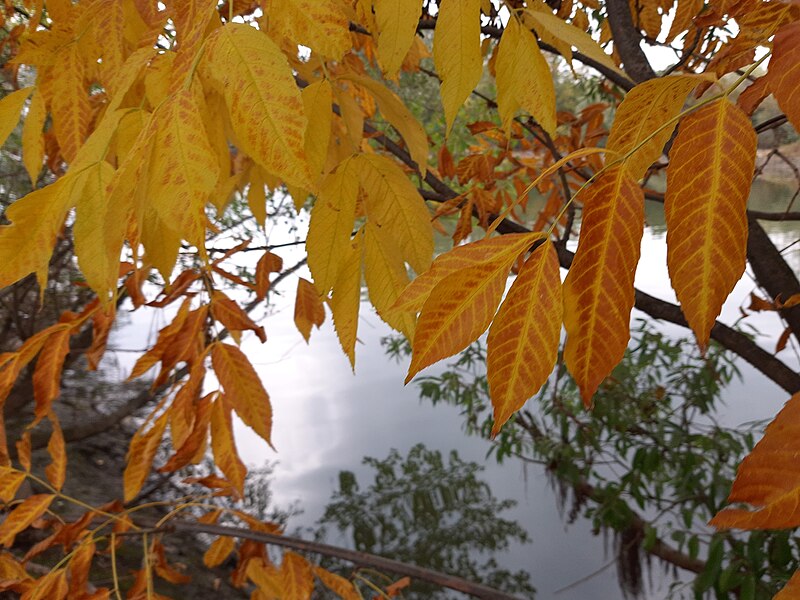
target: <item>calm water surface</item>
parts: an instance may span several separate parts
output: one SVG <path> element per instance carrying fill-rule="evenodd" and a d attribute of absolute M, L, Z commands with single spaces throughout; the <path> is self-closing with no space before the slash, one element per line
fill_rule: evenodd
<path fill-rule="evenodd" d="M 556 499 L 541 470 L 512 461 L 499 465 L 487 458 L 488 441 L 464 435 L 458 409 L 446 405 L 432 406 L 419 400 L 415 385 L 402 386 L 408 361 L 398 364 L 385 355 L 379 341 L 391 331 L 366 305 L 362 303 L 355 375 L 340 348 L 329 317 L 307 347 L 292 321 L 294 280 L 284 282 L 285 295 L 276 301 L 276 310 L 262 321 L 269 338 L 263 346 L 251 337 L 244 344 L 273 400 L 275 453 L 245 427 L 237 423 L 237 443 L 245 461 L 252 467 L 277 460 L 272 486 L 276 502 L 284 507 L 297 500 L 305 512 L 292 520 L 290 527 L 313 527 L 338 484 L 338 471 L 352 470 L 365 488 L 374 474 L 360 463 L 364 455 L 383 459 L 393 447 L 405 455 L 411 447 L 420 442 L 445 454 L 455 448 L 463 459 L 485 464 L 484 478 L 498 498 L 514 498 L 519 504 L 503 516 L 517 521 L 527 529 L 533 542 L 497 556 L 500 566 L 512 570 L 528 570 L 541 598 L 573 599 L 621 597 L 613 566 L 604 570 L 614 556 L 606 554 L 602 538 L 592 537 L 589 525 L 580 521 L 567 527 L 558 513 Z M 725 394 L 727 424 L 735 425 L 772 416 L 788 398 L 784 392 L 744 364 L 743 381 L 734 383 Z M 662 207 L 648 202 L 647 223 L 636 284 L 646 292 L 674 301 L 666 270 L 665 230 Z M 782 210 L 786 206 L 788 190 L 767 184 L 756 189 L 750 205 L 761 210 Z M 740 307 L 745 306 L 754 284 L 746 274 L 724 307 L 723 320 L 729 324 L 740 317 Z M 750 316 L 746 322 L 765 334 L 767 348 L 782 330 L 776 315 L 763 313 Z M 779 223 L 765 224 L 779 247 L 787 246 L 798 237 L 798 229 Z M 123 335 L 129 345 L 144 332 L 126 328 Z M 557 591 L 598 570 L 599 574 L 565 591 Z M 793 268 L 800 266 L 800 257 L 793 248 L 788 254 Z M 302 254 L 281 251 L 286 266 Z M 667 591 L 657 585 L 650 595 L 654 598 L 663 597 Z M 687 331 L 668 325 L 663 330 L 683 336 Z M 329 542 L 347 545 L 351 540 L 332 538 Z M 284 242 L 275 234 L 271 243 Z M 435 366 L 422 374 L 437 372 Z"/>

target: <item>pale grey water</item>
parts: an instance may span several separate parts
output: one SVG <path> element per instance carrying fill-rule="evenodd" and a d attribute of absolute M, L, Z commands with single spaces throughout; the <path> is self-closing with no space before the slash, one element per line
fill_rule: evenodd
<path fill-rule="evenodd" d="M 292 321 L 294 280 L 283 283 L 284 296 L 276 301 L 277 310 L 262 321 L 269 339 L 263 346 L 250 336 L 242 346 L 253 361 L 270 394 L 273 403 L 275 453 L 245 427 L 237 423 L 237 443 L 245 462 L 252 466 L 277 461 L 271 487 L 277 504 L 285 506 L 297 500 L 304 511 L 290 523 L 290 527 L 314 527 L 337 484 L 339 470 L 354 471 L 363 487 L 370 482 L 372 472 L 360 464 L 364 455 L 383 459 L 393 447 L 404 454 L 418 442 L 446 453 L 455 448 L 463 459 L 485 464 L 484 478 L 498 498 L 514 498 L 519 504 L 503 516 L 516 520 L 529 531 L 532 542 L 496 557 L 501 566 L 510 570 L 528 570 L 541 598 L 572 599 L 621 597 L 613 566 L 560 594 L 555 592 L 608 565 L 613 557 L 605 552 L 603 539 L 592 536 L 588 523 L 564 524 L 542 470 L 510 460 L 501 465 L 486 457 L 489 442 L 463 434 L 462 420 L 455 407 L 420 402 L 415 384 L 403 385 L 408 360 L 398 365 L 385 355 L 379 341 L 391 331 L 366 305 L 362 303 L 355 376 L 340 348 L 329 317 L 307 347 Z M 726 422 L 732 425 L 773 416 L 787 399 L 786 393 L 744 364 L 743 381 L 734 383 L 725 393 Z M 643 239 L 642 258 L 637 274 L 637 286 L 649 293 L 674 301 L 667 274 L 663 211 L 659 205 L 647 203 L 648 228 Z M 767 186 L 757 189 L 751 205 L 761 210 L 785 209 L 788 189 Z M 723 320 L 729 323 L 738 318 L 754 285 L 746 275 L 723 308 Z M 781 329 L 776 315 L 762 312 L 746 319 L 773 343 Z M 799 235 L 796 227 L 780 223 L 765 224 L 779 246 L 789 245 Z M 128 346 L 144 345 L 146 328 L 126 328 L 120 336 Z M 286 266 L 301 256 L 301 251 L 281 250 Z M 667 589 L 657 583 L 649 595 L 654 598 L 664 597 Z M 665 331 L 684 337 L 688 332 L 674 326 L 664 326 Z M 333 538 L 328 541 L 347 545 L 350 540 Z M 791 252 L 790 259 L 796 268 L 798 253 Z M 270 242 L 283 242 L 276 232 Z M 785 358 L 794 351 L 788 348 L 781 354 Z M 435 366 L 423 373 L 435 372 L 443 367 Z"/>

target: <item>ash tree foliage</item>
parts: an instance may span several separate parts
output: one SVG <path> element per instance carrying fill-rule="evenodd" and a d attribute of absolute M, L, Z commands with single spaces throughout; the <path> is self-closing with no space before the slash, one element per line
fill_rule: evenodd
<path fill-rule="evenodd" d="M 763 221 L 800 218 L 786 206 L 767 213 L 747 209 L 759 135 L 782 126 L 800 128 L 800 8 L 794 2 L 749 0 L 549 0 L 285 0 L 281 1 L 153 0 L 11 0 L 4 3 L 6 77 L 13 90 L 0 101 L 0 136 L 4 141 L 22 118 L 22 159 L 33 190 L 9 204 L 0 233 L 0 285 L 14 292 L 22 283 L 45 296 L 52 259 L 62 240 L 70 239 L 82 278 L 59 284 L 92 291 L 90 299 L 30 332 L 0 357 L 0 398 L 28 388 L 27 403 L 14 402 L 15 414 L 29 414 L 28 426 L 0 439 L 0 497 L 10 509 L 0 527 L 2 588 L 29 598 L 157 597 L 160 579 L 178 585 L 187 577 L 171 565 L 162 538 L 168 527 L 215 534 L 204 559 L 210 569 L 232 559 L 231 582 L 257 598 L 308 598 L 318 583 L 344 598 L 360 598 L 357 586 L 291 550 L 273 562 L 263 544 L 285 542 L 277 525 L 233 509 L 211 508 L 195 522 L 177 518 L 185 504 L 155 523 L 139 517 L 137 499 L 151 471 L 173 473 L 212 454 L 217 473 L 193 480 L 200 495 L 189 504 L 202 507 L 202 493 L 242 496 L 246 470 L 236 450 L 232 427 L 234 416 L 271 444 L 272 414 L 268 392 L 239 343 L 244 334 L 270 342 L 249 313 L 298 265 L 285 267 L 279 250 L 258 243 L 275 215 L 267 214 L 267 194 L 289 194 L 299 214 L 313 197 L 306 248 L 311 280 L 298 278 L 294 320 L 305 339 L 330 314 L 344 352 L 355 369 L 362 280 L 378 315 L 412 342 L 409 380 L 426 367 L 463 350 L 488 329 L 486 356 L 494 435 L 550 377 L 565 327 L 564 361 L 587 409 L 629 345 L 631 308 L 690 328 L 702 353 L 714 339 L 791 394 L 800 393 L 800 375 L 774 352 L 715 319 L 748 262 L 760 290 L 755 307 L 773 311 L 787 327 L 778 349 L 800 336 L 800 282 L 764 230 Z M 68 450 L 78 424 L 60 422 L 59 399 L 64 362 L 81 353 L 92 370 L 99 366 L 121 303 L 167 309 L 172 318 L 133 369 L 133 380 L 159 368 L 145 404 L 150 412 L 130 441 L 120 500 L 94 507 L 64 492 Z M 718 528 L 773 529 L 800 525 L 797 426 L 800 397 L 794 395 L 741 466 L 725 507 L 710 522 Z M 633 287 L 644 224 L 644 198 L 663 202 L 666 215 L 669 274 L 680 305 L 647 295 Z M 399 97 L 410 72 L 439 79 L 445 137 L 426 130 Z M 604 101 L 564 111 L 555 92 L 554 71 L 596 80 Z M 246 198 L 249 234 L 224 247 L 215 236 L 240 198 Z M 650 64 L 642 44 L 671 47 L 676 57 L 661 74 Z M 114 557 L 138 543 L 142 567 L 120 574 Z M 486 103 L 491 119 L 464 124 L 461 110 L 466 101 Z M 453 248 L 434 259 L 434 233 L 453 221 Z M 93 584 L 92 564 L 110 556 L 112 583 Z M 749 117 L 771 95 L 781 114 L 759 123 Z M 240 254 L 261 253 L 252 279 L 236 270 Z M 45 445 L 51 459 L 44 469 L 32 468 L 31 451 Z M 542 211 L 531 212 L 526 204 L 533 189 L 547 199 Z M 474 93 L 482 77 L 492 81 L 496 94 Z M 666 193 L 647 185 L 656 175 L 666 175 Z M 798 596 L 799 575 L 779 595 Z M 61 517 L 63 506 L 80 507 L 79 516 Z M 166 460 L 153 462 L 164 443 L 171 449 Z M 391 584 L 384 595 L 397 595 L 403 586 Z M 24 540 L 45 530 L 33 546 Z M 509 273 L 517 276 L 504 296 Z"/>

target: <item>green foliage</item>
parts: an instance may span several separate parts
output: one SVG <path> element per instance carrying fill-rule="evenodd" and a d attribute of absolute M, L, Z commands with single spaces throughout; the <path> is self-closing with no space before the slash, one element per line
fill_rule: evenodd
<path fill-rule="evenodd" d="M 351 538 L 356 550 L 380 555 L 455 575 L 529 598 L 535 593 L 527 572 L 511 572 L 499 567 L 492 554 L 507 550 L 511 544 L 529 542 L 528 535 L 520 525 L 500 516 L 517 503 L 512 500 L 501 500 L 495 497 L 487 483 L 480 478 L 482 467 L 476 463 L 463 461 L 454 450 L 445 459 L 440 452 L 418 444 L 404 457 L 395 449 L 384 460 L 368 457 L 363 462 L 375 471 L 374 481 L 367 487 L 361 488 L 354 473 L 345 470 L 339 474 L 339 490 L 335 492 L 321 520 L 321 525 L 334 527 Z M 445 593 L 424 582 L 414 582 L 406 598 L 446 598 Z"/>

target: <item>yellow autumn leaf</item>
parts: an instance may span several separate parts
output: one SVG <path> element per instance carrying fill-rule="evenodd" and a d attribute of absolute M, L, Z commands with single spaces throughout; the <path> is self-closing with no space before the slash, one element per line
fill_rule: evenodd
<path fill-rule="evenodd" d="M 130 445 L 127 456 L 127 463 L 123 475 L 124 500 L 127 504 L 136 497 L 150 472 L 151 466 L 156 453 L 160 445 L 167 422 L 167 413 L 163 413 L 146 432 L 141 429 L 135 433 Z"/>
<path fill-rule="evenodd" d="M 644 176 L 650 166 L 662 155 L 664 146 L 671 136 L 676 124 L 668 125 L 669 121 L 680 113 L 690 91 L 706 78 L 689 75 L 675 75 L 646 81 L 638 85 L 631 90 L 617 109 L 606 146 L 607 150 L 612 154 L 611 158 L 621 158 L 641 144 L 639 148 L 626 160 L 625 165 L 633 179 L 638 180 Z"/>
<path fill-rule="evenodd" d="M 477 84 L 483 71 L 483 64 L 480 43 L 480 0 L 441 0 L 433 42 L 434 63 L 441 80 L 441 95 L 446 121 L 446 133 L 450 131 L 458 111 Z"/>
<path fill-rule="evenodd" d="M 15 91 L 5 96 L 0 102 L 0 147 L 4 144 L 8 137 L 14 129 L 19 121 L 22 109 L 25 102 L 32 92 L 34 88 L 31 86 Z"/>
<path fill-rule="evenodd" d="M 390 233 L 383 228 L 368 221 L 364 229 L 364 273 L 370 299 L 378 314 L 388 325 L 401 332 L 409 339 L 413 339 L 414 317 L 410 313 L 391 310 L 400 294 L 409 282 L 408 274 L 400 256 L 400 251 Z"/>
<path fill-rule="evenodd" d="M 250 181 L 247 192 L 247 200 L 248 206 L 252 214 L 256 221 L 261 227 L 265 226 L 267 215 L 266 202 L 265 183 L 262 177 L 259 169 L 252 169 L 250 175 Z"/>
<path fill-rule="evenodd" d="M 31 273 L 35 273 L 42 290 L 47 282 L 48 265 L 56 240 L 70 207 L 70 193 L 73 182 L 71 177 L 62 177 L 52 184 L 34 191 L 11 204 L 4 214 L 11 224 L 0 227 L 0 262 L 3 266 L 0 276 L 0 288 L 10 285 Z"/>
<path fill-rule="evenodd" d="M 429 269 L 417 277 L 405 288 L 393 307 L 393 311 L 418 313 L 426 302 L 432 290 L 446 277 L 460 270 L 469 268 L 483 263 L 516 258 L 537 240 L 542 237 L 542 233 L 522 233 L 518 234 L 508 234 L 491 238 L 487 238 L 457 247 L 438 256 Z"/>
<path fill-rule="evenodd" d="M 60 147 L 61 153 L 67 162 L 72 162 L 88 135 L 92 110 L 89 101 L 85 61 L 78 42 L 74 42 L 59 50 L 60 59 L 53 84 L 51 102 L 51 111 L 53 119 L 53 128 Z"/>
<path fill-rule="evenodd" d="M 505 130 L 510 131 L 511 121 L 519 108 L 529 113 L 552 137 L 555 133 L 556 121 L 556 112 L 555 91 L 549 65 L 542 55 L 534 36 L 530 31 L 520 25 L 516 18 L 510 18 L 503 33 L 498 49 L 495 67 L 496 75 L 498 111 Z"/>
<path fill-rule="evenodd" d="M 333 60 L 340 60 L 350 49 L 352 44 L 349 32 L 349 11 L 346 3 L 339 0 L 270 0 L 266 6 L 266 13 L 269 19 L 270 34 L 290 41 L 294 44 L 298 43 L 306 46 L 314 52 Z"/>
<path fill-rule="evenodd" d="M 326 79 L 313 83 L 303 89 L 301 93 L 305 112 L 308 118 L 308 126 L 305 133 L 304 145 L 311 174 L 315 179 L 323 173 L 328 153 L 333 116 L 332 105 L 333 95 L 330 82 Z"/>
<path fill-rule="evenodd" d="M 110 112 L 106 112 L 94 130 L 81 148 L 70 166 L 70 172 L 75 174 L 105 159 L 114 140 L 119 145 L 120 128 L 127 127 L 135 130 L 137 137 L 150 114 L 140 109 L 120 109 Z M 126 120 L 130 120 L 127 126 L 123 125 Z M 138 121 L 139 127 L 132 126 Z M 125 156 L 118 156 L 121 160 Z"/>
<path fill-rule="evenodd" d="M 381 228 L 395 240 L 401 252 L 402 260 L 409 263 L 418 274 L 430 267 L 434 247 L 433 232 L 430 222 L 430 214 L 422 198 L 416 188 L 395 162 L 383 156 L 374 154 L 359 155 L 355 160 L 362 188 L 366 196 L 366 211 L 369 221 Z"/>
<path fill-rule="evenodd" d="M 309 342 L 312 326 L 320 327 L 324 321 L 325 315 L 324 306 L 318 291 L 312 283 L 301 277 L 298 281 L 295 304 L 294 317 L 295 324 L 307 343 Z"/>
<path fill-rule="evenodd" d="M 105 112 L 109 114 L 114 112 L 121 107 L 126 94 L 139 78 L 142 70 L 148 62 L 156 56 L 156 50 L 151 46 L 149 47 L 140 47 L 128 56 L 115 78 L 115 84 L 116 90 L 112 95 Z"/>
<path fill-rule="evenodd" d="M 515 238 L 507 240 L 504 250 L 491 254 L 491 259 L 473 263 L 466 267 L 447 273 L 436 283 L 426 299 L 417 323 L 412 345 L 412 358 L 406 379 L 406 384 L 422 369 L 458 352 L 477 339 L 486 329 L 497 311 L 512 264 L 527 247 L 520 245 L 521 239 Z M 523 238 L 526 243 L 541 236 L 535 234 Z"/>
<path fill-rule="evenodd" d="M 254 430 L 262 438 L 271 446 L 272 411 L 269 397 L 252 365 L 239 348 L 229 344 L 217 343 L 212 346 L 211 357 L 214 371 L 234 409 L 244 423 Z"/>
<path fill-rule="evenodd" d="M 308 189 L 313 188 L 304 150 L 304 138 L 307 122 L 300 93 L 286 58 L 266 34 L 246 24 L 229 23 L 213 32 L 208 38 L 201 63 L 207 76 L 223 95 L 230 114 L 231 122 L 238 143 L 244 151 L 266 170 L 282 178 L 288 183 Z"/>
<path fill-rule="evenodd" d="M 106 161 L 99 161 L 77 175 L 77 180 L 73 189 L 73 202 L 76 206 L 76 215 L 73 231 L 75 251 L 81 271 L 89 285 L 103 301 L 109 300 L 114 294 L 118 280 L 121 239 L 114 239 L 113 235 L 124 235 L 124 230 L 119 226 L 111 228 L 108 221 L 110 210 L 106 191 L 114 174 L 114 169 Z"/>
<path fill-rule="evenodd" d="M 171 95 L 155 114 L 157 132 L 148 177 L 148 189 L 147 200 L 162 222 L 197 247 L 205 246 L 205 207 L 211 193 L 216 186 L 219 175 L 218 163 L 208 139 L 199 104 L 203 100 L 199 85 L 193 85 L 191 89 L 182 89 Z"/>
<path fill-rule="evenodd" d="M 558 258 L 554 246 L 547 240 L 536 248 L 524 264 L 501 306 L 489 330 L 486 362 L 490 396 L 494 411 L 494 422 L 491 435 L 496 435 L 511 415 L 522 407 L 529 398 L 535 395 L 550 375 L 556 362 L 559 347 L 563 310 Z"/>
<path fill-rule="evenodd" d="M 338 166 L 335 172 L 325 177 L 320 186 L 318 197 L 312 209 L 306 245 L 309 267 L 316 287 L 321 294 L 327 294 L 336 280 L 343 254 L 349 246 L 355 220 L 356 206 L 359 188 L 356 167 L 352 161 L 348 160 Z"/>
<path fill-rule="evenodd" d="M 40 92 L 35 92 L 32 97 L 24 123 L 22 135 L 23 163 L 34 187 L 36 187 L 38 176 L 41 170 L 44 156 L 44 143 L 43 130 L 47 115 L 47 111 L 43 97 Z M 5 140 L 0 130 L 0 140 Z M 2 111 L 2 103 L 0 103 L 0 111 Z"/>
<path fill-rule="evenodd" d="M 230 409 L 224 395 L 219 394 L 212 405 L 210 426 L 211 432 L 211 445 L 215 463 L 238 492 L 240 496 L 244 498 L 244 486 L 247 470 L 238 454 L 235 443 Z"/>
<path fill-rule="evenodd" d="M 410 156 L 417 164 L 422 175 L 426 174 L 428 155 L 428 146 L 427 135 L 423 127 L 403 103 L 397 95 L 381 83 L 371 78 L 348 74 L 339 78 L 350 80 L 369 91 L 373 96 L 383 117 L 400 133 L 408 148 Z"/>
<path fill-rule="evenodd" d="M 362 268 L 362 234 L 358 233 L 347 248 L 342 251 L 337 277 L 333 284 L 331 298 L 329 302 L 335 329 L 341 346 L 350 361 L 351 369 L 355 370 L 355 347 L 361 296 Z"/>
<path fill-rule="evenodd" d="M 378 32 L 377 44 L 379 61 L 387 78 L 395 78 L 412 44 L 420 16 L 422 5 L 421 0 L 374 0 L 374 9 Z"/>
<path fill-rule="evenodd" d="M 593 395 L 603 380 L 622 359 L 630 337 L 630 316 L 634 301 L 634 277 L 640 254 L 640 244 L 644 227 L 644 204 L 643 191 L 623 167 L 618 166 L 604 172 L 578 197 L 583 203 L 583 214 L 578 248 L 563 287 L 564 309 L 564 322 L 567 334 L 564 356 L 566 366 L 578 384 L 585 405 L 590 406 Z"/>
<path fill-rule="evenodd" d="M 538 29 L 562 42 L 567 47 L 574 47 L 583 54 L 601 64 L 608 69 L 624 75 L 624 72 L 620 70 L 609 55 L 605 53 L 602 47 L 587 33 L 566 22 L 551 12 L 549 7 L 542 6 L 542 10 L 526 10 L 526 14 L 533 20 Z M 569 63 L 572 59 L 571 51 L 564 57 Z"/>
<path fill-rule="evenodd" d="M 746 207 L 755 165 L 757 137 L 749 119 L 744 112 L 726 99 L 722 98 L 683 118 L 670 154 L 665 201 L 665 211 L 667 227 L 667 260 L 671 282 L 686 318 L 703 350 L 707 347 L 711 330 L 724 302 L 744 272 L 746 261 L 748 229 Z"/>
<path fill-rule="evenodd" d="M 147 186 L 143 183 L 147 181 L 154 139 L 156 135 L 157 121 L 152 114 L 145 116 L 144 123 L 132 147 L 114 173 L 107 187 L 105 204 L 107 213 L 105 218 L 107 246 L 104 250 L 108 253 L 106 259 L 109 263 L 119 258 L 123 241 L 127 234 L 138 233 L 144 219 L 144 209 L 147 205 L 145 199 Z M 141 241 L 136 238 L 130 242 L 137 244 Z"/>
<path fill-rule="evenodd" d="M 197 65 L 198 55 L 202 50 L 209 29 L 219 23 L 216 9 L 218 2 L 214 0 L 183 0 L 170 6 L 170 16 L 173 21 L 178 32 L 178 43 L 172 70 L 169 89 L 170 94 L 174 93 L 187 84 L 187 77 L 192 77 L 194 70 Z"/>
<path fill-rule="evenodd" d="M 151 60 L 146 69 L 143 80 L 145 91 L 145 95 L 151 107 L 157 107 L 169 96 L 170 82 L 173 76 L 173 67 L 175 60 L 175 52 L 167 52 L 158 55 Z"/>

